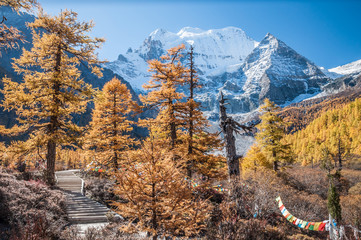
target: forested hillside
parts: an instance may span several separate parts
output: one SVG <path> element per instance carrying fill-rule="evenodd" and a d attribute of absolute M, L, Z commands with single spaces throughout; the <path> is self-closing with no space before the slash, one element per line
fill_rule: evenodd
<path fill-rule="evenodd" d="M 333 107 L 330 106 L 331 109 L 323 113 L 317 118 L 312 121 L 306 128 L 289 135 L 286 137 L 287 141 L 291 144 L 298 161 L 305 165 L 314 164 L 319 164 L 322 158 L 323 152 L 327 149 L 336 161 L 336 159 L 341 158 L 346 164 L 356 163 L 360 163 L 361 145 L 361 137 L 360 133 L 361 127 L 360 123 L 361 117 L 361 99 L 357 98 L 356 100 L 346 104 L 340 104 Z"/>
<path fill-rule="evenodd" d="M 328 110 L 336 108 L 355 100 L 357 98 L 361 96 L 361 90 L 358 88 L 352 88 L 338 93 L 323 97 L 306 100 L 301 102 L 290 105 L 280 110 L 279 114 L 288 124 L 287 128 L 287 132 L 293 133 L 299 130 L 303 129 L 315 119 Z"/>

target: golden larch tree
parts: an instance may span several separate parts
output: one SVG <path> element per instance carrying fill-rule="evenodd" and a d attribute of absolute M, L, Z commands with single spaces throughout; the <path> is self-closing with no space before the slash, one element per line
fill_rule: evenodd
<path fill-rule="evenodd" d="M 4 86 L 3 94 L 5 98 L 2 105 L 7 110 L 14 110 L 18 116 L 17 119 L 20 124 L 5 132 L 15 134 L 27 132 L 30 136 L 26 143 L 26 149 L 45 147 L 47 164 L 46 179 L 48 184 L 53 185 L 57 145 L 65 145 L 75 141 L 82 129 L 72 121 L 73 115 L 84 112 L 88 102 L 93 93 L 92 87 L 80 78 L 81 74 L 78 67 L 81 63 L 91 68 L 94 74 L 101 76 L 101 70 L 96 66 L 99 62 L 94 52 L 104 40 L 100 38 L 92 38 L 87 35 L 94 25 L 92 22 L 78 22 L 76 12 L 66 10 L 54 17 L 40 12 L 38 18 L 32 23 L 27 24 L 32 29 L 33 39 L 33 46 L 30 51 L 24 49 L 21 57 L 15 60 L 13 66 L 17 73 L 22 74 L 24 82 L 18 83 L 8 78 L 3 78 Z"/>
<path fill-rule="evenodd" d="M 12 8 L 17 11 L 21 10 L 22 9 L 29 10 L 36 6 L 38 4 L 36 0 L 1 0 L 0 3 L 0 7 L 4 6 L 8 6 Z"/>
<path fill-rule="evenodd" d="M 135 233 L 141 231 L 146 231 L 154 240 L 159 236 L 188 236 L 196 235 L 200 230 L 205 228 L 205 222 L 211 209 L 209 202 L 196 197 L 193 193 L 189 182 L 185 179 L 185 175 L 179 170 L 180 166 L 173 159 L 172 152 L 160 145 L 163 141 L 155 138 L 151 135 L 148 139 L 143 142 L 140 149 L 130 154 L 125 168 L 120 170 L 117 176 L 117 184 L 114 192 L 126 201 L 114 203 L 117 212 L 129 220 L 129 225 L 123 227 L 122 231 Z"/>
<path fill-rule="evenodd" d="M 211 133 L 206 130 L 210 127 L 209 121 L 204 116 L 200 108 L 200 103 L 194 100 L 194 92 L 196 89 L 201 87 L 195 66 L 194 57 L 194 49 L 192 45 L 187 55 L 188 61 L 187 74 L 184 79 L 184 84 L 188 89 L 189 94 L 186 101 L 179 103 L 180 107 L 180 118 L 183 123 L 182 128 L 184 133 L 179 137 L 184 141 L 178 146 L 179 154 L 186 160 L 188 177 L 192 177 L 192 173 L 196 172 L 208 177 L 218 177 L 222 175 L 220 170 L 225 164 L 225 158 L 213 154 L 211 153 L 217 150 L 221 150 L 222 145 L 217 133 Z"/>
<path fill-rule="evenodd" d="M 243 159 L 241 164 L 243 172 L 244 174 L 247 170 L 251 170 L 256 171 L 259 167 L 263 167 L 271 169 L 273 167 L 272 163 L 268 160 L 266 156 L 262 151 L 260 147 L 256 144 L 253 144 L 249 150 L 248 151 L 246 155 Z"/>
<path fill-rule="evenodd" d="M 273 166 L 273 170 L 277 172 L 279 171 L 279 163 L 291 163 L 293 160 L 291 152 L 290 145 L 284 143 L 283 139 L 285 135 L 285 129 L 286 125 L 281 117 L 277 116 L 277 112 L 280 108 L 268 99 L 264 99 L 264 103 L 261 107 L 262 114 L 260 118 L 261 119 L 261 123 L 257 125 L 258 131 L 256 135 L 256 142 L 267 158 L 271 162 Z"/>
<path fill-rule="evenodd" d="M 185 96 L 176 89 L 183 85 L 185 76 L 187 73 L 186 67 L 181 62 L 181 60 L 185 46 L 183 45 L 169 49 L 166 55 L 162 56 L 160 60 L 157 59 L 149 61 L 149 71 L 153 73 L 150 82 L 142 87 L 150 91 L 148 94 L 140 97 L 146 108 L 147 107 L 151 107 L 159 110 L 158 116 L 154 119 L 147 119 L 142 122 L 148 124 L 150 123 L 154 126 L 158 126 L 158 133 L 168 140 L 171 149 L 175 148 L 177 137 L 177 132 L 182 122 L 179 117 L 180 107 L 179 101 Z"/>
<path fill-rule="evenodd" d="M 22 33 L 15 27 L 6 25 L 7 18 L 4 14 L 0 20 L 0 50 L 5 49 L 11 49 L 17 47 L 18 47 L 19 40 L 20 41 L 24 42 L 24 39 Z M 10 7 L 18 13 L 19 13 L 20 10 L 27 10 L 27 11 L 31 10 L 37 6 L 38 6 L 38 4 L 36 0 L 0 0 L 0 7 Z"/>
<path fill-rule="evenodd" d="M 86 138 L 88 149 L 95 151 L 99 162 L 105 165 L 110 166 L 114 171 L 118 170 L 120 162 L 122 158 L 122 154 L 136 143 L 130 136 L 130 132 L 134 129 L 132 127 L 133 121 L 129 120 L 130 114 L 138 110 L 138 105 L 132 100 L 132 96 L 126 85 L 120 82 L 117 78 L 114 78 L 105 84 L 101 93 L 99 93 L 95 103 L 95 108 L 92 114 L 92 119 L 90 123 L 90 128 L 88 136 Z"/>

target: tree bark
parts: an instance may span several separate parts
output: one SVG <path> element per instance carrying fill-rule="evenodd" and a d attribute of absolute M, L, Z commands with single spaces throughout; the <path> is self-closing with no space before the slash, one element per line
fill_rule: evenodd
<path fill-rule="evenodd" d="M 118 129 L 117 122 L 115 121 L 113 123 L 113 135 L 114 139 L 112 145 L 113 143 L 113 148 L 114 154 L 112 164 L 115 172 L 119 171 L 118 170 L 118 159 L 117 148 L 117 143 L 116 139 L 118 132 L 117 127 Z M 117 115 L 116 111 L 117 103 L 116 99 L 116 95 L 114 92 L 113 103 L 113 115 L 114 119 L 116 119 L 116 115 Z"/>
<path fill-rule="evenodd" d="M 50 118 L 49 129 L 48 127 L 50 138 L 47 144 L 47 153 L 46 157 L 47 161 L 46 180 L 49 186 L 55 185 L 55 172 L 56 150 L 56 140 L 57 136 L 54 135 L 58 129 L 59 125 L 59 107 L 61 103 L 59 98 L 60 90 L 60 84 L 57 78 L 60 76 L 61 58 L 62 56 L 61 47 L 59 44 L 57 51 L 56 60 L 54 68 L 56 74 L 53 80 L 54 81 L 53 86 L 54 91 L 53 95 L 53 99 L 54 109 Z"/>
<path fill-rule="evenodd" d="M 48 185 L 53 186 L 55 185 L 55 169 L 56 151 L 56 143 L 54 140 L 50 139 L 47 144 L 47 153 L 46 157 L 47 161 L 46 180 Z"/>
<path fill-rule="evenodd" d="M 171 145 L 171 149 L 175 149 L 174 148 L 176 144 L 177 134 L 177 127 L 175 122 L 174 110 L 174 106 L 170 99 L 169 101 L 170 103 L 170 118 L 172 119 L 170 125 L 170 129 Z"/>
<path fill-rule="evenodd" d="M 194 72 L 193 51 L 193 46 L 190 47 L 191 51 L 189 52 L 190 68 L 190 79 L 189 88 L 190 92 L 189 103 L 190 101 L 189 110 L 189 127 L 188 132 L 189 136 L 188 147 L 188 156 L 191 157 L 193 153 L 193 133 L 194 129 L 193 116 L 194 106 L 193 108 L 194 90 L 195 85 L 194 82 Z M 189 178 L 192 178 L 192 169 L 193 161 L 191 158 L 187 163 L 187 174 Z"/>
<path fill-rule="evenodd" d="M 235 139 L 235 138 L 233 134 L 234 130 L 232 126 L 232 122 L 231 118 L 227 117 L 225 103 L 225 98 L 224 100 L 223 95 L 221 92 L 220 109 L 220 120 L 222 128 L 222 132 L 223 132 L 226 143 L 226 153 L 228 169 L 229 179 L 230 180 L 234 178 L 238 178 L 240 176 L 239 161 L 239 157 L 236 152 Z"/>
<path fill-rule="evenodd" d="M 273 170 L 276 172 L 278 172 L 278 160 L 274 160 L 273 163 Z M 272 152 L 273 158 L 276 158 L 276 152 L 273 150 Z"/>
<path fill-rule="evenodd" d="M 276 160 L 274 161 L 273 162 L 273 170 L 276 172 L 278 172 L 278 161 Z"/>
<path fill-rule="evenodd" d="M 339 170 L 342 170 L 342 156 L 343 152 L 341 140 L 340 136 L 339 135 L 338 142 L 338 161 L 339 167 L 338 165 Z"/>
<path fill-rule="evenodd" d="M 155 185 L 153 182 L 152 187 L 152 200 L 153 204 L 152 215 L 152 229 L 154 230 L 153 237 L 152 239 L 155 240 L 157 239 L 157 217 L 155 197 L 156 197 L 155 194 Z"/>

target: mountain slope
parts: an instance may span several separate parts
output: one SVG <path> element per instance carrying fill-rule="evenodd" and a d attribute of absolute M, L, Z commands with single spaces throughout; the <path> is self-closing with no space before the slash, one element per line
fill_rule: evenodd
<path fill-rule="evenodd" d="M 359 110 L 361 107 L 361 99 L 359 98 L 345 104 L 339 104 L 321 114 L 316 118 L 305 128 L 293 134 L 286 137 L 287 142 L 291 144 L 294 152 L 298 159 L 298 161 L 304 164 L 311 164 L 319 162 L 322 157 L 322 153 L 325 147 L 327 147 L 331 154 L 336 157 L 340 150 L 341 152 L 343 160 L 356 160 L 360 163 L 361 144 L 360 129 L 360 123 L 356 120 L 361 118 L 361 113 Z M 346 154 L 348 149 L 350 154 Z"/>
<path fill-rule="evenodd" d="M 220 76 L 214 76 L 213 81 L 222 84 L 219 88 L 214 91 L 215 95 L 213 101 L 217 100 L 217 95 L 219 90 L 223 91 L 230 103 L 229 112 L 234 114 L 247 113 L 257 109 L 264 99 L 267 98 L 279 105 L 286 105 L 290 103 L 300 101 L 321 91 L 321 87 L 329 81 L 329 80 L 317 66 L 302 56 L 271 34 L 267 34 L 257 47 L 253 50 L 236 72 L 232 73 L 225 73 Z M 217 110 L 213 107 L 213 111 Z"/>
<path fill-rule="evenodd" d="M 292 104 L 284 108 L 280 111 L 280 115 L 285 121 L 289 123 L 287 131 L 291 133 L 304 129 L 311 122 L 318 117 L 323 113 L 328 110 L 333 109 L 350 102 L 356 99 L 361 97 L 361 88 L 356 88 L 352 89 L 348 89 L 338 93 L 323 97 L 318 98 L 308 99 L 304 101 L 298 103 Z"/>
<path fill-rule="evenodd" d="M 271 34 L 267 34 L 261 42 L 246 59 L 244 64 L 241 66 L 241 70 L 244 74 L 243 78 L 245 79 L 243 89 L 244 93 L 243 95 L 249 98 L 255 106 L 259 106 L 260 102 L 265 98 L 268 98 L 277 104 L 282 105 L 294 101 L 296 97 L 305 97 L 310 96 L 320 91 L 320 87 L 326 83 L 328 79 L 317 66 L 299 54 L 283 42 L 279 40 Z"/>

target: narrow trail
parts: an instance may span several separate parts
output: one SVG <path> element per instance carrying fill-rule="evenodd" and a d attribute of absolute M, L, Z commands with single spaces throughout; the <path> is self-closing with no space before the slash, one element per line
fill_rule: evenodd
<path fill-rule="evenodd" d="M 68 170 L 66 171 L 60 171 L 56 172 L 57 182 L 57 186 L 65 192 L 67 196 L 67 209 L 68 219 L 71 224 L 79 226 L 81 231 L 84 232 L 88 227 L 93 226 L 103 226 L 107 224 L 108 220 L 106 215 L 110 210 L 103 205 L 82 195 L 82 179 L 74 174 L 77 170 Z"/>

